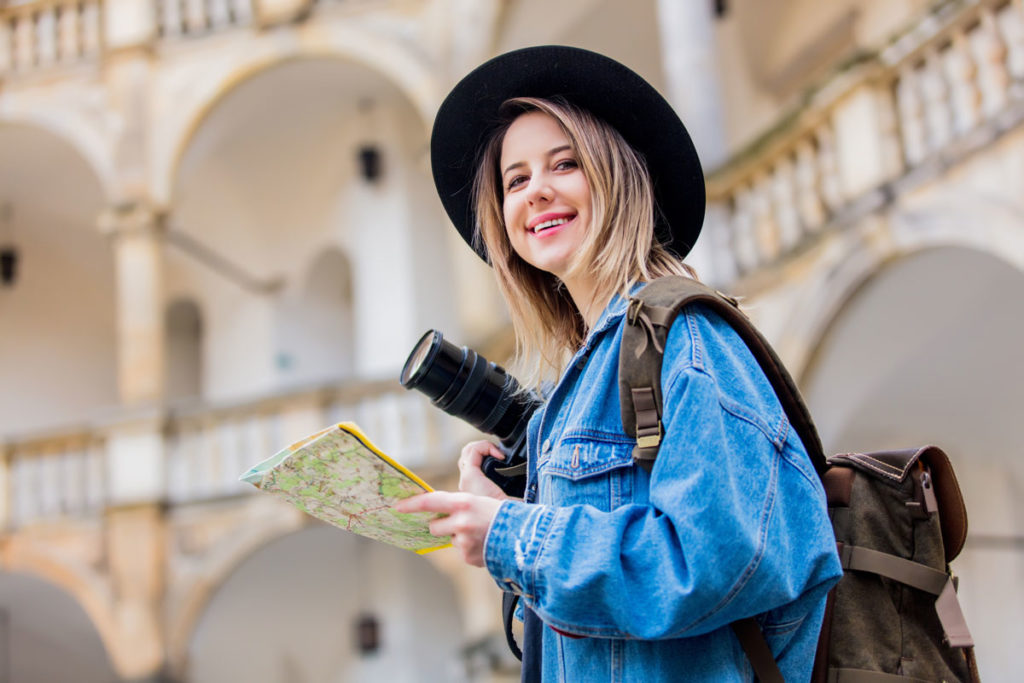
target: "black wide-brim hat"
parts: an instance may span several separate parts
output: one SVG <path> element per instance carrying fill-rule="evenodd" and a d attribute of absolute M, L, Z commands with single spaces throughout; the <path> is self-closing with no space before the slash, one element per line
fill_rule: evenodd
<path fill-rule="evenodd" d="M 644 157 L 652 180 L 655 205 L 655 235 L 662 244 L 682 258 L 691 250 L 700 232 L 705 214 L 705 185 L 699 159 L 686 128 L 664 97 L 638 74 L 618 62 L 595 52 L 566 46 L 542 46 L 516 50 L 491 59 L 464 77 L 446 97 L 435 118 L 431 141 L 431 161 L 435 185 L 447 213 L 464 240 L 472 246 L 476 221 L 472 197 L 472 186 L 483 145 L 502 121 L 499 111 L 504 101 L 517 97 L 551 98 L 558 95 L 609 123 Z M 477 253 L 487 260 L 482 244 Z"/>

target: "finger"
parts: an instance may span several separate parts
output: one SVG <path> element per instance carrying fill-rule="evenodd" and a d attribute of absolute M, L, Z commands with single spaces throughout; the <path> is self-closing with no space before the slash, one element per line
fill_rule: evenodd
<path fill-rule="evenodd" d="M 432 520 L 429 524 L 429 530 L 432 535 L 437 536 L 446 536 L 455 537 L 457 530 L 457 522 L 453 521 L 453 517 L 442 517 Z"/>
<path fill-rule="evenodd" d="M 417 495 L 400 501 L 393 506 L 397 512 L 404 513 L 429 512 L 448 514 L 462 507 L 461 494 L 443 491 L 437 491 Z"/>
<path fill-rule="evenodd" d="M 489 441 L 476 441 L 469 444 L 464 448 L 460 456 L 459 463 L 460 468 L 467 467 L 479 468 L 485 455 L 490 455 L 500 460 L 504 460 L 505 456 L 497 445 Z"/>

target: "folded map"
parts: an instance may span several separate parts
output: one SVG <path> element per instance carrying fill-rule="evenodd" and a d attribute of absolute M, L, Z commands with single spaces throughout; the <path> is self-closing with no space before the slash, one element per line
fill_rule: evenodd
<path fill-rule="evenodd" d="M 450 538 L 430 535 L 428 523 L 439 515 L 431 513 L 402 514 L 393 510 L 393 505 L 400 500 L 433 489 L 415 474 L 386 455 L 373 445 L 354 423 L 346 423 L 331 426 L 292 445 L 248 470 L 239 478 L 262 490 L 282 497 L 304 512 L 348 531 L 421 554 L 448 546 Z"/>

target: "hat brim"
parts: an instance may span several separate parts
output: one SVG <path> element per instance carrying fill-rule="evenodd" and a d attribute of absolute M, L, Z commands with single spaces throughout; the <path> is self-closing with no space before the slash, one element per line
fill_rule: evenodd
<path fill-rule="evenodd" d="M 621 63 L 591 51 L 564 46 L 541 46 L 521 49 L 495 57 L 468 74 L 453 88 L 437 112 L 431 138 L 431 162 L 435 186 L 448 215 L 465 241 L 472 246 L 476 223 L 472 201 L 472 186 L 480 151 L 500 122 L 499 111 L 504 101 L 517 97 L 563 97 L 613 126 L 645 159 L 651 179 L 656 206 L 655 233 L 662 244 L 682 258 L 690 251 L 700 232 L 705 214 L 705 186 L 700 162 L 688 132 L 668 102 L 647 81 Z M 482 245 L 477 253 L 486 260 Z"/>

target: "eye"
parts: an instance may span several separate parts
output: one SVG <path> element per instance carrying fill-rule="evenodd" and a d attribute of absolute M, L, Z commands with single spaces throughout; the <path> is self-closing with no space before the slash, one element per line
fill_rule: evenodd
<path fill-rule="evenodd" d="M 506 191 L 511 190 L 525 182 L 527 178 L 523 175 L 517 175 L 512 177 L 507 181 L 506 186 Z"/>
<path fill-rule="evenodd" d="M 568 170 L 572 170 L 578 168 L 578 162 L 574 159 L 569 158 L 560 160 L 554 166 L 555 170 L 563 171 Z"/>

